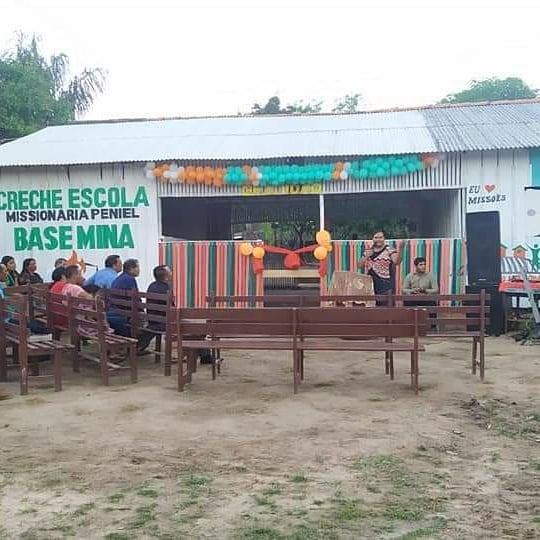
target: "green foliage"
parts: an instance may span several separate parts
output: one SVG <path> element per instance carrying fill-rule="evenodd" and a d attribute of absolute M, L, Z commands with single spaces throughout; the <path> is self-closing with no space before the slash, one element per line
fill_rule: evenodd
<path fill-rule="evenodd" d="M 315 101 L 305 102 L 302 100 L 295 102 L 284 107 L 282 107 L 280 99 L 278 96 L 271 96 L 263 107 L 259 103 L 255 103 L 252 108 L 252 114 L 260 115 L 277 114 L 308 114 L 321 112 L 322 108 L 322 101 Z"/>
<path fill-rule="evenodd" d="M 526 99 L 536 98 L 539 94 L 538 90 L 530 87 L 520 78 L 512 77 L 501 79 L 494 77 L 489 79 L 479 80 L 473 80 L 468 88 L 453 94 L 449 94 L 440 103 L 488 102 L 495 101 Z"/>
<path fill-rule="evenodd" d="M 106 74 L 100 69 L 85 69 L 81 73 L 69 79 L 69 58 L 64 54 L 59 54 L 47 59 L 42 56 L 35 37 L 28 42 L 21 36 L 15 50 L 6 52 L 0 56 L 0 139 L 13 138 L 25 135 L 49 125 L 65 123 L 88 111 L 97 95 L 102 92 Z"/>
<path fill-rule="evenodd" d="M 353 94 L 348 94 L 336 101 L 334 108 L 333 107 L 332 112 L 337 113 L 351 113 L 358 112 L 359 106 L 363 96 L 359 93 L 355 93 Z"/>

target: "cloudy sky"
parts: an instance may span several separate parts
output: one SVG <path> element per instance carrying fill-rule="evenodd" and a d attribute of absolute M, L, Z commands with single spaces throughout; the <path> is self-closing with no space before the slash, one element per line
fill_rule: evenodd
<path fill-rule="evenodd" d="M 313 99 L 324 100 L 329 108 L 336 97 L 355 92 L 362 92 L 364 109 L 429 104 L 448 93 L 463 88 L 471 79 L 492 76 L 522 76 L 530 85 L 540 88 L 540 34 L 539 27 L 540 2 L 536 0 L 128 0 L 0 0 L 0 50 L 14 46 L 16 31 L 39 35 L 46 53 L 67 52 L 75 69 L 99 65 L 108 71 L 107 88 L 86 118 L 108 118 L 232 114 L 249 111 L 252 104 L 277 93 L 284 102 Z"/>

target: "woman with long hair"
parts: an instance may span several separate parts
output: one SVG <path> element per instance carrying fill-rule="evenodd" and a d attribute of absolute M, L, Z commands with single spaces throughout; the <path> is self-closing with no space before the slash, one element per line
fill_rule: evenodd
<path fill-rule="evenodd" d="M 5 265 L 7 269 L 6 287 L 14 287 L 19 285 L 19 274 L 16 269 L 16 264 L 15 259 L 11 256 L 4 256 L 1 260 L 1 264 Z"/>
<path fill-rule="evenodd" d="M 37 264 L 35 258 L 28 258 L 23 261 L 23 266 L 22 271 L 19 277 L 19 285 L 35 284 L 39 284 L 43 283 L 43 279 L 37 272 Z"/>

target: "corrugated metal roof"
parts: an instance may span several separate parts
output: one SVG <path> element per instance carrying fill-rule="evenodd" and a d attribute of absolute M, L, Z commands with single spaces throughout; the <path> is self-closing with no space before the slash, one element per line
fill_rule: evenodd
<path fill-rule="evenodd" d="M 73 124 L 46 128 L 31 135 L 0 146 L 0 166 L 59 165 L 172 160 L 256 160 L 292 157 L 323 157 L 395 154 L 540 147 L 540 102 L 517 102 L 455 106 L 438 106 L 412 110 L 369 112 L 344 115 L 255 116 L 98 122 Z"/>

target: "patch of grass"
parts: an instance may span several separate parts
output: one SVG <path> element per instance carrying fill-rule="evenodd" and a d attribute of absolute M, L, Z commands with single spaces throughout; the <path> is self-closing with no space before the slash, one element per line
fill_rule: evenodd
<path fill-rule="evenodd" d="M 385 479 L 391 482 L 395 488 L 408 487 L 412 487 L 414 483 L 413 477 L 409 473 L 403 461 L 400 459 L 390 455 L 374 455 L 361 458 L 353 465 L 354 469 L 362 473 L 366 476 L 370 476 L 375 472 L 378 479 Z"/>
<path fill-rule="evenodd" d="M 120 412 L 125 413 L 131 413 L 140 411 L 144 409 L 145 405 L 141 404 L 131 403 L 132 404 L 127 404 L 123 405 L 120 409 Z"/>
<path fill-rule="evenodd" d="M 540 524 L 540 516 L 535 516 L 537 517 L 532 518 L 531 522 L 536 524 Z"/>
<path fill-rule="evenodd" d="M 282 493 L 282 490 L 277 484 L 273 484 L 273 485 L 269 487 L 263 491 L 263 495 L 267 497 L 279 495 Z"/>
<path fill-rule="evenodd" d="M 25 515 L 37 513 L 37 509 L 32 507 L 26 507 L 28 508 L 21 509 L 18 513 L 18 514 L 23 515 Z M 0 537 L 1 539 L 1 535 Z"/>
<path fill-rule="evenodd" d="M 273 528 L 265 527 L 252 527 L 244 530 L 239 531 L 235 538 L 246 540 L 284 540 L 285 537 L 277 530 Z"/>
<path fill-rule="evenodd" d="M 207 485 L 211 482 L 210 478 L 205 476 L 201 476 L 191 475 L 184 480 L 185 487 L 190 488 L 200 488 Z"/>
<path fill-rule="evenodd" d="M 304 483 L 308 482 L 308 480 L 307 476 L 303 473 L 300 473 L 296 474 L 290 478 L 290 482 L 295 483 Z"/>
<path fill-rule="evenodd" d="M 447 522 L 445 518 L 438 518 L 431 526 L 422 528 L 416 529 L 406 534 L 399 537 L 399 540 L 416 540 L 420 538 L 432 538 L 438 533 L 442 530 L 446 528 Z"/>
<path fill-rule="evenodd" d="M 80 506 L 72 513 L 72 517 L 77 518 L 75 517 L 80 517 L 84 516 L 94 509 L 96 505 L 94 504 L 96 503 L 90 502 L 92 503 L 87 503 Z"/>
<path fill-rule="evenodd" d="M 132 529 L 140 529 L 144 527 L 156 519 L 155 511 L 157 507 L 156 503 L 146 506 L 138 507 L 135 512 L 136 512 L 135 518 L 131 526 Z"/>
<path fill-rule="evenodd" d="M 421 520 L 424 516 L 424 511 L 418 508 L 410 507 L 402 503 L 394 502 L 386 505 L 384 512 L 385 517 L 389 519 L 401 521 L 417 521 Z"/>
<path fill-rule="evenodd" d="M 494 463 L 498 462 L 499 461 L 501 456 L 500 451 L 494 451 L 491 455 L 491 462 Z"/>
<path fill-rule="evenodd" d="M 536 471 L 540 471 L 540 461 L 536 460 L 532 460 L 531 463 L 531 467 Z"/>
<path fill-rule="evenodd" d="M 142 488 L 137 491 L 137 495 L 144 497 L 156 499 L 159 495 L 157 491 L 155 489 L 147 488 Z"/>
<path fill-rule="evenodd" d="M 254 499 L 255 503 L 259 506 L 267 506 L 272 508 L 276 508 L 275 502 L 274 502 L 270 499 L 266 497 L 261 497 L 255 494 Z"/>
<path fill-rule="evenodd" d="M 120 502 L 125 498 L 125 494 L 121 493 L 117 493 L 107 497 L 107 501 L 110 503 L 115 504 Z"/>
<path fill-rule="evenodd" d="M 132 537 L 129 535 L 124 533 L 120 533 L 112 532 L 114 533 L 109 533 L 104 536 L 104 540 L 131 540 Z"/>
<path fill-rule="evenodd" d="M 385 401 L 385 398 L 378 396 L 370 396 L 368 399 L 368 401 L 373 402 L 380 402 Z"/>
<path fill-rule="evenodd" d="M 337 498 L 336 501 L 336 509 L 334 517 L 335 521 L 341 522 L 354 521 L 363 519 L 367 517 L 367 513 L 359 507 L 359 500 L 355 499 L 345 498 Z"/>

